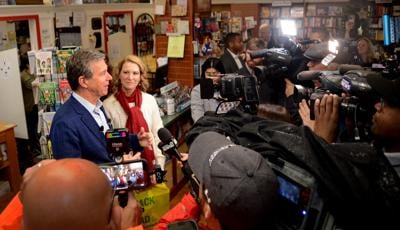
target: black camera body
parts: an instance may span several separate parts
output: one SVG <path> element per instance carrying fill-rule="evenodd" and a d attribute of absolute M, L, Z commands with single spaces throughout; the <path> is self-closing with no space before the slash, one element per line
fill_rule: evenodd
<path fill-rule="evenodd" d="M 354 141 L 367 140 L 371 139 L 370 129 L 372 116 L 374 112 L 373 103 L 370 103 L 377 100 L 377 95 L 373 91 L 371 87 L 367 82 L 367 78 L 379 74 L 379 73 L 368 70 L 351 70 L 342 75 L 335 71 L 321 71 L 321 73 L 316 75 L 321 82 L 321 87 L 316 89 L 309 89 L 297 92 L 301 93 L 306 92 L 300 97 L 310 101 L 310 119 L 314 120 L 315 118 L 314 110 L 315 100 L 321 100 L 324 94 L 330 93 L 340 95 L 345 92 L 346 96 L 342 100 L 340 106 L 340 117 L 353 119 L 354 131 Z"/>
<path fill-rule="evenodd" d="M 249 103 L 258 103 L 259 98 L 258 100 L 257 82 L 256 78 L 251 76 L 246 76 L 235 74 L 229 74 L 224 76 L 221 80 L 221 86 L 220 90 L 221 97 L 225 98 L 230 101 L 240 100 L 244 100 L 244 102 Z"/>
<path fill-rule="evenodd" d="M 224 76 L 221 80 L 220 95 L 228 101 L 240 101 L 245 111 L 252 113 L 256 113 L 256 109 L 259 103 L 259 98 L 257 84 L 257 79 L 252 76 L 247 76 L 235 74 L 229 74 Z"/>
<path fill-rule="evenodd" d="M 316 178 L 311 174 L 305 170 L 289 162 L 279 158 L 268 158 L 267 162 L 276 174 L 279 186 L 278 189 L 278 202 L 277 209 L 275 212 L 277 229 L 291 229 L 295 230 L 314 229 L 334 229 L 335 220 L 332 214 L 327 211 L 326 205 L 319 193 Z"/>

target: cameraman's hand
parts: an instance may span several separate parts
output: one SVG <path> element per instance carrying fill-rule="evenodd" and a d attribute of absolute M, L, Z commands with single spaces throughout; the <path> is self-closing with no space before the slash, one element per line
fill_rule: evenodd
<path fill-rule="evenodd" d="M 142 208 L 133 196 L 133 192 L 128 192 L 128 201 L 126 207 L 123 208 L 119 205 L 118 196 L 114 197 L 112 213 L 112 221 L 114 225 L 115 229 L 119 229 L 124 230 L 128 228 L 136 226 L 141 224 L 142 212 Z"/>
<path fill-rule="evenodd" d="M 288 97 L 294 94 L 294 90 L 295 86 L 294 85 L 289 79 L 286 78 L 284 79 L 286 84 L 285 89 L 285 93 L 286 97 Z"/>
<path fill-rule="evenodd" d="M 325 94 L 321 100 L 317 99 L 315 102 L 315 109 L 314 107 L 315 115 L 315 123 L 314 132 L 319 136 L 329 143 L 335 142 L 339 118 L 339 106 L 340 98 L 336 95 L 329 94 L 329 95 Z"/>
<path fill-rule="evenodd" d="M 177 164 L 180 168 L 183 168 L 183 165 L 181 161 L 187 161 L 188 159 L 188 153 L 181 153 L 181 155 L 182 157 L 180 162 L 178 159 Z"/>
<path fill-rule="evenodd" d="M 150 148 L 148 149 L 153 149 L 153 147 L 152 147 L 154 139 L 152 134 L 149 132 L 145 132 L 144 128 L 142 127 L 141 126 L 139 133 L 137 133 L 137 135 L 139 142 L 140 146 Z"/>
<path fill-rule="evenodd" d="M 308 127 L 313 131 L 314 131 L 315 121 L 310 119 L 310 109 L 306 101 L 307 100 L 302 99 L 302 100 L 299 104 L 299 109 L 298 111 L 301 118 L 303 122 L 303 125 Z"/>
<path fill-rule="evenodd" d="M 128 161 L 137 160 L 141 159 L 141 152 L 134 153 L 133 151 L 130 151 L 129 154 L 124 154 L 123 157 L 123 161 Z"/>

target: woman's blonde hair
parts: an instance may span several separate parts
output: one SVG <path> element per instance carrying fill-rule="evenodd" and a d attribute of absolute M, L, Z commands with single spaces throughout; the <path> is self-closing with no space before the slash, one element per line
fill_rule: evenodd
<path fill-rule="evenodd" d="M 365 41 L 367 43 L 368 49 L 367 58 L 367 62 L 369 63 L 373 62 L 376 58 L 375 52 L 374 51 L 374 47 L 371 41 L 371 40 L 366 37 L 362 37 L 357 40 L 357 46 L 360 41 Z"/>
<path fill-rule="evenodd" d="M 146 77 L 147 75 L 147 68 L 143 61 L 142 62 L 141 58 L 135 55 L 127 55 L 124 59 L 120 61 L 114 73 L 116 79 L 118 79 L 118 82 L 117 86 L 119 87 L 121 84 L 121 82 L 119 78 L 120 73 L 122 69 L 122 66 L 127 62 L 133 63 L 137 65 L 139 65 L 138 66 L 140 70 L 140 81 L 138 85 L 141 91 L 146 92 L 149 87 L 149 83 Z"/>

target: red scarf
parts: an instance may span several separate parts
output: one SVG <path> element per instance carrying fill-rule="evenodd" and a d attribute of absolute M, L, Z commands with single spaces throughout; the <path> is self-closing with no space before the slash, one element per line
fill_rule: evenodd
<path fill-rule="evenodd" d="M 131 97 L 126 96 L 124 92 L 120 88 L 115 96 L 121 105 L 128 117 L 126 124 L 126 129 L 127 127 L 130 133 L 138 133 L 142 126 L 146 132 L 149 132 L 149 128 L 141 110 L 142 100 L 142 93 L 140 89 L 136 88 Z M 149 171 L 154 171 L 154 159 L 155 161 L 154 151 L 148 148 L 144 148 L 144 151 L 141 156 L 147 161 Z M 128 103 L 133 103 L 136 105 L 130 108 Z"/>

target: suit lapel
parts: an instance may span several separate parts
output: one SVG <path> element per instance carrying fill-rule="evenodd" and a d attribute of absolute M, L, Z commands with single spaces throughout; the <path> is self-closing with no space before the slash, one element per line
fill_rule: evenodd
<path fill-rule="evenodd" d="M 81 119 L 83 124 L 100 140 L 100 142 L 104 144 L 104 134 L 100 131 L 100 127 L 98 125 L 95 120 L 86 108 L 82 105 L 72 96 L 71 95 L 72 102 L 71 100 L 72 106 L 76 112 L 77 113 L 81 115 Z"/>

